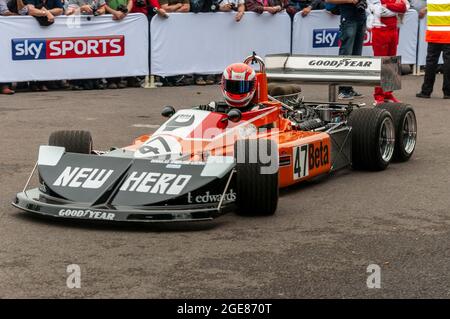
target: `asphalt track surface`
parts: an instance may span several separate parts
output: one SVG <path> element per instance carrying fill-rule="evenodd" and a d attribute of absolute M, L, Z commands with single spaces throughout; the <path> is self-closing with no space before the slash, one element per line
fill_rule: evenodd
<path fill-rule="evenodd" d="M 431 100 L 421 100 L 413 97 L 422 82 L 422 77 L 403 76 L 403 88 L 397 96 L 415 107 L 418 119 L 419 141 L 413 158 L 407 163 L 393 164 L 383 172 L 362 172 L 346 169 L 326 178 L 282 191 L 277 212 L 273 217 L 242 217 L 231 213 L 211 222 L 196 224 L 125 225 L 95 225 L 78 222 L 60 222 L 40 219 L 11 207 L 10 203 L 16 192 L 21 190 L 37 157 L 38 145 L 46 143 L 50 132 L 61 129 L 87 129 L 92 132 L 96 149 L 128 145 L 135 136 L 153 131 L 164 119 L 159 115 L 162 106 L 187 107 L 220 98 L 218 86 L 72 92 L 26 93 L 0 97 L 0 298 L 43 297 L 210 298 L 357 298 L 450 297 L 450 118 L 450 100 L 443 100 L 439 89 Z M 81 268 L 81 289 L 69 289 L 66 285 L 68 264 L 78 264 Z M 367 266 L 374 263 L 381 267 L 381 289 L 367 289 Z M 325 100 L 328 92 L 324 86 L 303 86 L 307 100 Z M 367 96 L 371 94 L 370 88 L 357 88 Z M 435 87 L 440 88 L 442 81 L 440 76 Z"/>

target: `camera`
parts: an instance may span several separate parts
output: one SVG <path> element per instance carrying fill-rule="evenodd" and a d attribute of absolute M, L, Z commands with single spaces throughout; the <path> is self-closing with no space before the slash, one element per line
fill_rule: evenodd
<path fill-rule="evenodd" d="M 98 11 L 98 4 L 95 2 L 93 2 L 90 6 L 91 10 L 93 11 L 93 15 L 96 16 L 100 15 Z"/>
<path fill-rule="evenodd" d="M 139 7 L 145 7 L 146 5 L 146 0 L 136 0 L 136 6 Z"/>
<path fill-rule="evenodd" d="M 216 12 L 219 11 L 220 7 L 220 4 L 224 1 L 222 0 L 221 0 L 217 2 L 213 1 L 210 8 L 212 12 Z"/>
<path fill-rule="evenodd" d="M 153 7 L 153 12 L 156 14 L 158 14 L 163 17 L 165 18 L 169 18 L 169 15 L 166 13 L 162 13 L 159 9 L 155 7 L 154 9 Z"/>
<path fill-rule="evenodd" d="M 49 22 L 47 16 L 35 16 L 34 18 L 36 19 L 41 26 L 49 26 L 53 24 L 55 22 Z M 46 7 L 42 1 L 41 2 L 35 5 L 35 8 L 40 10 Z"/>
<path fill-rule="evenodd" d="M 117 8 L 117 10 L 125 14 L 129 13 L 128 12 L 128 9 L 126 5 L 122 4 L 120 4 Z"/>
<path fill-rule="evenodd" d="M 357 4 L 355 5 L 358 10 L 364 11 L 366 10 L 368 5 L 367 4 L 367 0 L 359 0 Z"/>

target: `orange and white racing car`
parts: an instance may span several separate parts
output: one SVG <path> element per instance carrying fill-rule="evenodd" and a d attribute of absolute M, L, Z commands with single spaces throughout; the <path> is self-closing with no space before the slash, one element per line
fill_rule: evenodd
<path fill-rule="evenodd" d="M 264 61 L 255 55 L 244 60 L 247 64 L 258 62 L 261 68 L 256 74 L 256 93 L 253 98 L 253 108 L 243 111 L 221 103 L 214 103 L 177 111 L 167 105 L 161 114 L 169 119 L 153 134 L 137 137 L 132 145 L 104 152 L 94 150 L 91 134 L 86 131 L 59 131 L 51 134 L 48 145 L 41 145 L 35 167 L 23 191 L 18 193 L 12 204 L 22 210 L 51 217 L 93 220 L 145 222 L 209 220 L 231 209 L 245 215 L 270 215 L 275 213 L 280 189 L 349 166 L 359 169 L 384 170 L 392 160 L 406 161 L 412 156 L 416 144 L 417 128 L 414 110 L 409 105 L 388 103 L 372 108 L 360 108 L 357 104 L 329 102 L 321 103 L 303 101 L 299 93 L 275 97 L 269 96 Z M 40 186 L 28 190 L 29 181 L 37 169 Z"/>

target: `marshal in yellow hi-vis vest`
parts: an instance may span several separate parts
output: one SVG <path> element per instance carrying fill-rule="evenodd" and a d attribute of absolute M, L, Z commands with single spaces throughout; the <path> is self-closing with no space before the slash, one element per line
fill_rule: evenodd
<path fill-rule="evenodd" d="M 450 0 L 427 0 L 427 22 L 426 41 L 433 43 L 450 43 Z"/>

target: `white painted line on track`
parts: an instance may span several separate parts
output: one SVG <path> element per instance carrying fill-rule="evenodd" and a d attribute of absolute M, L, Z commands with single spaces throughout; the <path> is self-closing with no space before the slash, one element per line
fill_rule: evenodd
<path fill-rule="evenodd" d="M 132 127 L 143 128 L 149 128 L 156 129 L 160 127 L 160 125 L 150 124 L 133 124 Z"/>

